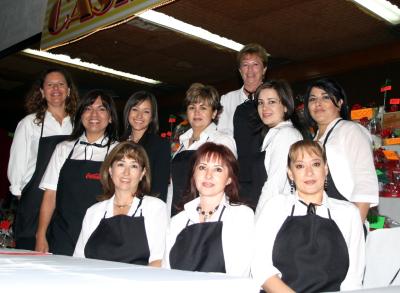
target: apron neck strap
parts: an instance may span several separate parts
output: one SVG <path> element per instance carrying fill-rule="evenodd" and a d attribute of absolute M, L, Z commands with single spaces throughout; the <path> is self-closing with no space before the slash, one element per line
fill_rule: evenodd
<path fill-rule="evenodd" d="M 339 119 L 333 126 L 329 131 L 326 136 L 323 144 L 323 147 L 325 150 L 325 146 L 328 140 L 328 139 L 332 132 L 339 122 L 343 120 L 344 119 Z"/>
<path fill-rule="evenodd" d="M 218 217 L 218 222 L 220 222 L 223 214 L 225 210 L 226 206 L 224 205 L 220 214 L 219 219 Z"/>
<path fill-rule="evenodd" d="M 135 216 L 138 210 L 141 206 L 143 199 L 143 195 L 142 197 L 141 195 L 140 200 L 136 209 L 133 215 L 132 216 L 132 217 L 136 217 Z M 140 216 L 142 216 L 142 209 L 141 212 Z"/>
<path fill-rule="evenodd" d="M 71 159 L 75 146 L 78 144 L 79 140 L 79 138 L 75 143 L 67 158 L 67 159 Z M 86 153 L 85 156 L 86 158 Z"/>
<path fill-rule="evenodd" d="M 46 115 L 46 110 L 43 117 L 43 120 L 41 124 L 41 130 L 40 137 L 41 139 L 43 135 L 44 123 Z"/>

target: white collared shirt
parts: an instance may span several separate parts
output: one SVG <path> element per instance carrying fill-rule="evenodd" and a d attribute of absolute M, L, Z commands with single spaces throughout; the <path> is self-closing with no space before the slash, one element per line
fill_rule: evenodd
<path fill-rule="evenodd" d="M 265 168 L 268 178 L 263 186 L 256 210 L 256 219 L 260 211 L 265 203 L 274 196 L 281 193 L 286 194 L 290 192 L 290 187 L 287 176 L 287 161 L 289 149 L 292 144 L 304 138 L 302 137 L 300 132 L 295 128 L 290 120 L 281 122 L 273 128 L 269 129 L 264 139 L 262 146 L 261 151 L 265 151 Z"/>
<path fill-rule="evenodd" d="M 57 190 L 57 187 L 60 171 L 65 162 L 69 155 L 72 149 L 74 149 L 71 159 L 78 160 L 103 161 L 108 153 L 119 143 L 115 142 L 111 144 L 109 150 L 107 146 L 103 147 L 99 147 L 82 144 L 79 142 L 89 142 L 84 134 L 82 134 L 77 144 L 75 140 L 73 141 L 64 141 L 58 144 L 55 149 L 39 186 L 43 190 L 49 189 L 50 190 Z M 107 138 L 103 136 L 94 142 L 94 143 L 102 145 L 106 145 L 108 140 Z"/>
<path fill-rule="evenodd" d="M 168 222 L 165 203 L 161 200 L 155 197 L 149 196 L 144 196 L 141 205 L 134 216 L 139 218 L 142 214 L 144 218 L 145 230 L 150 252 L 149 263 L 156 260 L 160 260 L 163 258 L 165 246 L 165 236 Z M 81 230 L 75 249 L 73 256 L 85 258 L 84 250 L 88 240 L 99 224 L 103 217 L 110 218 L 114 216 L 114 196 L 107 200 L 95 204 L 88 208 L 84 217 Z M 127 215 L 132 216 L 138 207 L 140 200 L 139 198 L 135 197 Z"/>
<path fill-rule="evenodd" d="M 224 205 L 225 207 L 221 220 L 223 222 L 222 235 L 222 245 L 224 256 L 226 273 L 230 275 L 248 277 L 249 275 L 250 264 L 253 254 L 254 238 L 254 213 L 250 208 L 244 205 L 230 205 L 226 197 L 224 196 L 217 211 L 212 215 L 208 222 L 216 222 L 219 218 Z M 189 225 L 200 223 L 199 215 L 197 208 L 200 202 L 199 197 L 185 204 L 183 211 L 176 215 L 171 220 L 170 225 L 167 231 L 165 256 L 164 254 L 163 267 L 170 268 L 169 255 L 178 235 L 186 226 L 189 219 Z"/>
<path fill-rule="evenodd" d="M 281 272 L 273 265 L 272 254 L 276 236 L 285 220 L 291 213 L 293 205 L 295 205 L 294 216 L 303 215 L 307 215 L 307 206 L 300 202 L 297 193 L 294 195 L 285 195 L 281 194 L 274 197 L 266 203 L 261 211 L 256 223 L 256 244 L 255 253 L 251 268 L 251 274 L 257 283 L 262 286 L 266 280 L 275 275 L 281 276 Z M 339 228 L 345 240 L 348 249 L 349 257 L 349 267 L 346 277 L 342 283 L 340 289 L 343 290 L 353 290 L 361 288 L 365 262 L 365 242 L 363 229 L 358 209 L 354 204 L 346 201 L 329 198 L 324 192 L 322 205 L 316 207 L 316 214 L 325 218 L 329 218 L 328 209 L 329 209 L 332 220 L 334 220 Z"/>
<path fill-rule="evenodd" d="M 178 153 L 182 151 L 189 150 L 196 150 L 202 145 L 207 142 L 212 142 L 224 145 L 230 149 L 237 158 L 236 144 L 232 136 L 228 135 L 217 130 L 216 124 L 212 121 L 201 133 L 198 141 L 196 141 L 189 146 L 189 141 L 193 134 L 193 130 L 190 129 L 184 133 L 179 137 L 180 143 L 180 147 L 178 151 L 174 155 L 174 156 Z"/>
<path fill-rule="evenodd" d="M 220 131 L 233 137 L 234 128 L 233 125 L 233 118 L 237 107 L 248 99 L 244 91 L 244 86 L 238 90 L 232 91 L 226 94 L 221 96 L 221 104 L 223 107 L 222 112 L 220 115 L 217 127 L 218 131 Z"/>
<path fill-rule="evenodd" d="M 9 181 L 11 184 L 9 188 L 12 195 L 20 196 L 23 189 L 33 176 L 36 166 L 40 136 L 41 134 L 42 124 L 37 125 L 34 121 L 36 117 L 36 112 L 25 117 L 19 122 L 15 131 L 10 153 L 10 157 L 7 172 Z M 43 137 L 58 135 L 70 135 L 72 131 L 72 126 L 70 117 L 68 116 L 64 118 L 61 124 L 57 121 L 51 113 L 47 111 L 44 118 Z"/>
<path fill-rule="evenodd" d="M 379 201 L 379 190 L 378 181 L 373 160 L 371 136 L 365 128 L 359 124 L 351 121 L 341 120 L 336 126 L 331 133 L 325 146 L 329 170 L 336 187 L 341 194 L 348 200 L 352 202 L 361 202 L 370 203 L 372 207 L 377 205 Z M 326 135 L 334 125 L 340 118 L 337 118 L 329 124 L 324 134 L 319 140 L 321 146 L 323 145 Z"/>

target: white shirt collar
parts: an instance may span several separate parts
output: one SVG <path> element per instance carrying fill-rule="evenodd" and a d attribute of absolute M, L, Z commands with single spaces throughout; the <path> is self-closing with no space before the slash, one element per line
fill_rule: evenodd
<path fill-rule="evenodd" d="M 244 89 L 244 85 L 243 85 L 240 90 L 240 97 L 241 103 L 245 102 L 248 98 L 246 94 Z"/>
<path fill-rule="evenodd" d="M 106 210 L 106 218 L 109 218 L 114 216 L 114 204 L 115 194 L 107 201 Z M 136 210 L 139 203 L 140 199 L 136 197 L 134 197 L 132 203 L 132 204 L 127 214 L 128 216 L 132 216 L 133 214 Z M 138 212 L 139 214 L 139 211 Z"/>
<path fill-rule="evenodd" d="M 292 127 L 293 129 L 293 125 L 291 121 L 290 120 L 286 120 L 279 123 L 274 127 L 269 129 L 263 141 L 261 151 L 264 151 L 271 142 L 273 138 L 280 129 L 287 127 Z"/>
<path fill-rule="evenodd" d="M 206 141 L 207 141 L 208 138 L 217 128 L 216 124 L 213 122 L 211 122 L 201 133 L 198 141 L 194 142 L 193 144 L 201 143 L 202 144 Z M 179 140 L 181 145 L 183 144 L 186 150 L 187 149 L 189 148 L 189 140 L 192 136 L 193 134 L 193 130 L 192 128 L 190 129 L 180 136 Z"/>
<path fill-rule="evenodd" d="M 329 208 L 329 204 L 328 197 L 325 191 L 323 193 L 322 203 L 321 201 L 321 206 L 323 206 L 327 208 L 328 210 Z M 297 190 L 294 194 L 294 198 L 293 196 L 294 202 L 295 204 L 299 203 L 302 205 L 304 205 L 299 202 L 302 201 L 303 201 L 299 196 Z"/>
<path fill-rule="evenodd" d="M 330 130 L 335 124 L 338 120 L 342 119 L 343 118 L 339 117 L 335 119 L 329 123 L 325 131 L 325 132 L 319 140 L 321 142 L 323 142 L 324 141 L 327 134 Z M 319 130 L 318 130 L 315 136 L 316 137 L 318 137 Z"/>
<path fill-rule="evenodd" d="M 91 143 L 95 143 L 98 144 L 103 145 L 107 144 L 108 140 L 108 138 L 103 135 L 103 136 L 100 137 L 100 138 L 93 142 Z M 85 134 L 86 133 L 84 133 L 80 136 L 79 141 L 88 142 L 88 140 Z"/>
<path fill-rule="evenodd" d="M 50 111 L 46 110 L 46 115 L 47 117 L 51 117 L 51 119 L 52 119 L 58 123 L 58 122 L 54 116 Z M 69 115 L 68 115 L 64 117 L 62 123 L 63 124 L 70 121 L 70 119 L 71 119 Z"/>

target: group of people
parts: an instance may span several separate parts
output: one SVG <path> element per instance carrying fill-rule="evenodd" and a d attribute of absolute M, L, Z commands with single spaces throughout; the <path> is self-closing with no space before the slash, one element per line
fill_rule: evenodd
<path fill-rule="evenodd" d="M 346 94 L 338 83 L 330 79 L 321 79 L 310 84 L 305 95 L 304 120 L 300 120 L 296 113 L 292 91 L 288 83 L 282 80 L 264 80 L 267 70 L 268 55 L 259 44 L 248 44 L 238 54 L 238 68 L 243 80 L 243 88 L 220 97 L 214 86 L 193 83 L 186 93 L 184 104 L 190 129 L 180 136 L 180 146 L 171 159 L 169 143 L 158 136 L 158 118 L 156 97 L 147 91 L 135 92 L 127 101 L 123 114 L 123 135 L 118 137 L 118 119 L 112 98 L 105 91 L 93 90 L 80 99 L 70 77 L 63 69 L 53 69 L 45 72 L 28 97 L 27 104 L 30 114 L 18 124 L 12 147 L 8 172 L 12 193 L 20 198 L 15 227 L 17 248 L 175 269 L 208 272 L 221 272 L 236 276 L 251 276 L 267 292 L 313 292 L 355 289 L 361 286 L 364 268 L 365 222 L 369 207 L 378 204 L 378 184 L 373 163 L 371 141 L 368 132 L 359 124 L 349 121 Z"/>

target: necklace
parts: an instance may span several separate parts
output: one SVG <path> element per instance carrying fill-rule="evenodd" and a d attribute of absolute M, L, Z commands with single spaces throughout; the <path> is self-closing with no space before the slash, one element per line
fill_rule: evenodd
<path fill-rule="evenodd" d="M 200 205 L 199 204 L 197 208 L 196 209 L 196 210 L 199 214 L 200 215 L 204 216 L 204 220 L 206 221 L 208 219 L 218 210 L 219 206 L 220 205 L 216 206 L 213 210 L 208 211 L 208 212 L 202 209 Z"/>
<path fill-rule="evenodd" d="M 189 139 L 189 143 L 190 145 L 194 143 L 195 142 L 199 141 L 200 138 L 194 138 L 193 136 Z"/>
<path fill-rule="evenodd" d="M 132 205 L 133 199 L 130 203 L 124 204 L 118 204 L 114 202 L 113 205 L 120 209 L 127 207 L 130 207 Z"/>

